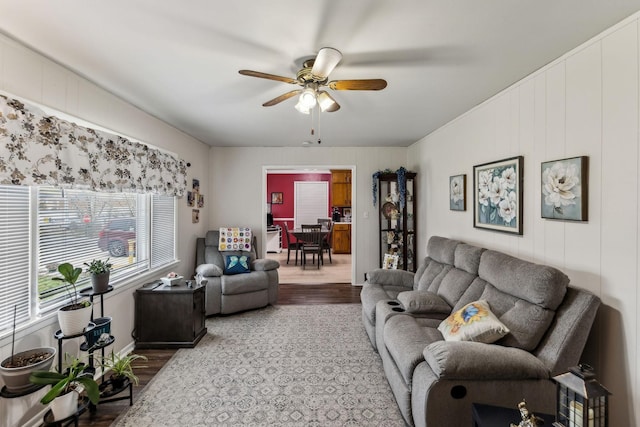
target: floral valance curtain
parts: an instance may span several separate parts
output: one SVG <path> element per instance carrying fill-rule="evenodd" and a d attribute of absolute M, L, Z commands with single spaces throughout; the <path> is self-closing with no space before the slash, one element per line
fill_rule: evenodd
<path fill-rule="evenodd" d="M 182 196 L 186 188 L 186 162 L 171 155 L 143 144 L 102 131 L 81 126 L 46 114 L 36 106 L 26 105 L 20 101 L 0 95 L 0 184 L 29 185 L 48 185 L 105 192 L 148 192 L 169 195 Z"/>

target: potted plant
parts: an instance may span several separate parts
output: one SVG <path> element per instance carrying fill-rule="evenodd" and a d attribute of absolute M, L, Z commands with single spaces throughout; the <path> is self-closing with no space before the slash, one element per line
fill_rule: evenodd
<path fill-rule="evenodd" d="M 105 261 L 96 259 L 92 260 L 90 263 L 84 263 L 87 267 L 86 271 L 91 273 L 92 287 L 94 293 L 102 293 L 108 290 L 109 282 L 110 272 L 112 265 L 109 261 L 109 257 Z"/>
<path fill-rule="evenodd" d="M 114 389 L 119 389 L 124 387 L 126 378 L 135 385 L 138 385 L 138 377 L 134 374 L 133 369 L 132 362 L 139 359 L 147 361 L 146 356 L 137 354 L 117 355 L 112 351 L 108 357 L 103 358 L 100 364 L 104 372 L 111 371 L 110 380 Z"/>
<path fill-rule="evenodd" d="M 98 403 L 100 395 L 98 383 L 94 380 L 92 374 L 84 372 L 85 365 L 78 358 L 73 358 L 70 365 L 67 370 L 63 373 L 48 371 L 35 371 L 30 376 L 30 381 L 35 384 L 46 385 L 52 385 L 52 388 L 41 398 L 41 403 L 46 404 L 51 403 L 51 409 L 54 416 L 54 420 L 62 420 L 74 414 L 78 408 L 79 387 L 81 386 L 86 393 L 90 401 L 94 404 Z M 65 359 L 69 356 L 65 354 Z"/>
<path fill-rule="evenodd" d="M 53 277 L 52 280 L 60 281 L 66 283 L 66 289 L 69 295 L 71 301 L 68 305 L 61 307 L 58 311 L 58 318 L 63 336 L 68 336 L 80 334 L 85 330 L 91 318 L 91 303 L 88 301 L 80 301 L 76 287 L 76 283 L 82 273 L 82 269 L 77 267 L 75 269 L 71 263 L 63 263 L 58 266 L 58 271 L 63 277 Z"/>
<path fill-rule="evenodd" d="M 40 370 L 48 370 L 52 364 L 57 349 L 50 347 L 42 347 L 15 353 L 15 340 L 17 305 L 14 306 L 13 324 L 11 348 L 11 355 L 5 359 L 0 364 L 0 377 L 3 381 L 8 392 L 18 394 L 23 393 L 34 385 L 29 380 L 30 375 L 33 371 Z"/>

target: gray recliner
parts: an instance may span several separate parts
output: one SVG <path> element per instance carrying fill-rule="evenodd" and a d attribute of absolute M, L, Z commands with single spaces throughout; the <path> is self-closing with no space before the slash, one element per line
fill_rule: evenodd
<path fill-rule="evenodd" d="M 230 251 L 219 251 L 219 230 L 212 230 L 207 232 L 206 237 L 197 239 L 196 246 L 196 274 L 201 276 L 207 281 L 206 288 L 206 315 L 227 314 L 263 307 L 277 302 L 279 281 L 278 270 L 280 265 L 278 261 L 269 259 L 259 259 L 256 250 L 256 240 L 254 235 L 250 252 Z M 224 274 L 225 270 L 225 255 L 248 255 L 250 272 L 246 273 L 229 275 Z"/>

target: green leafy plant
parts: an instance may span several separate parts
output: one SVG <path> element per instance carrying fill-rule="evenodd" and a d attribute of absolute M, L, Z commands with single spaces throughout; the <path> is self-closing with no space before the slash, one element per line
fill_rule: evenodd
<path fill-rule="evenodd" d="M 104 261 L 96 259 L 93 260 L 89 263 L 84 263 L 87 267 L 86 271 L 93 274 L 102 274 L 110 271 L 112 266 L 109 262 L 109 257 Z"/>
<path fill-rule="evenodd" d="M 48 404 L 57 397 L 73 391 L 81 385 L 86 392 L 89 399 L 92 403 L 97 404 L 100 396 L 99 386 L 91 374 L 83 372 L 85 366 L 78 358 L 73 358 L 69 367 L 64 373 L 60 373 L 51 371 L 36 371 L 32 373 L 29 378 L 31 383 L 41 385 L 52 385 L 52 388 L 41 398 L 41 403 Z M 66 353 L 65 359 L 71 357 Z"/>
<path fill-rule="evenodd" d="M 82 273 L 82 269 L 78 267 L 74 268 L 72 264 L 68 263 L 63 263 L 58 266 L 58 271 L 63 277 L 53 277 L 52 280 L 59 281 L 67 283 L 66 289 L 71 300 L 71 305 L 77 308 L 85 307 L 89 305 L 89 301 L 80 302 L 76 286 L 76 283 Z"/>
<path fill-rule="evenodd" d="M 112 372 L 112 377 L 128 378 L 133 384 L 138 385 L 139 381 L 138 377 L 134 373 L 132 363 L 136 360 L 147 360 L 147 356 L 135 354 L 130 354 L 122 356 L 120 354 L 116 354 L 112 351 L 109 356 L 103 358 L 100 364 L 104 371 L 108 370 Z"/>

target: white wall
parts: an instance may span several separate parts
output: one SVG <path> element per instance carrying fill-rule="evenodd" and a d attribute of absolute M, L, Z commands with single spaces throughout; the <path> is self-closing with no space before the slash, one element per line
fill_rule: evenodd
<path fill-rule="evenodd" d="M 640 218 L 638 208 L 640 185 L 638 138 L 639 133 L 640 41 L 638 14 L 634 16 L 574 50 L 411 146 L 408 152 L 409 168 L 417 170 L 422 195 L 419 210 L 421 214 L 420 242 L 426 242 L 430 235 L 441 235 L 508 252 L 522 258 L 558 267 L 570 276 L 572 285 L 590 290 L 601 297 L 604 305 L 599 313 L 584 359 L 595 366 L 600 382 L 612 392 L 610 426 L 640 426 L 639 326 L 640 296 L 638 270 Z M 517 155 L 524 155 L 524 235 L 520 237 L 473 228 L 473 165 Z M 583 223 L 543 220 L 540 214 L 541 162 L 587 154 L 590 159 L 589 200 L 589 222 Z M 448 205 L 448 177 L 465 172 L 468 178 L 467 212 L 450 211 Z M 421 256 L 425 256 L 425 246 L 420 244 Z"/>
<path fill-rule="evenodd" d="M 172 152 L 193 165 L 188 169 L 189 188 L 193 177 L 201 179 L 201 191 L 205 196 L 205 208 L 201 210 L 201 223 L 191 224 L 191 208 L 187 207 L 186 198 L 178 199 L 178 253 L 181 263 L 171 268 L 186 276 L 193 272 L 195 257 L 195 238 L 203 236 L 208 228 L 207 212 L 213 210 L 210 188 L 202 184 L 208 182 L 208 157 L 209 147 L 175 129 L 119 99 L 81 77 L 5 37 L 0 35 L 0 90 L 85 120 L 121 134 Z M 143 283 L 157 277 L 139 277 L 128 285 L 105 296 L 105 315 L 113 316 L 112 331 L 117 341 L 106 350 L 118 351 L 132 344 L 131 332 L 133 327 L 133 291 Z M 20 426 L 41 408 L 38 402 L 40 394 L 36 393 L 28 398 L 12 399 L 0 399 L 0 426 Z M 41 346 L 57 346 L 53 334 L 58 327 L 54 312 L 26 330 L 19 330 L 17 336 L 16 351 Z M 10 337 L 0 337 L 0 360 L 4 360 L 11 352 Z M 63 352 L 77 353 L 79 340 L 65 341 Z"/>
<path fill-rule="evenodd" d="M 406 148 L 345 147 L 341 148 L 309 147 L 250 148 L 214 147 L 210 153 L 210 180 L 209 185 L 214 191 L 213 197 L 218 208 L 208 211 L 208 221 L 212 229 L 224 226 L 248 226 L 257 230 L 262 229 L 263 219 L 263 210 L 266 200 L 266 190 L 263 186 L 263 166 L 290 166 L 299 170 L 306 166 L 327 167 L 354 167 L 353 181 L 355 188 L 354 203 L 352 207 L 353 222 L 352 226 L 355 245 L 355 283 L 363 283 L 364 273 L 379 266 L 379 243 L 377 207 L 372 206 L 372 176 L 374 172 L 388 168 L 394 170 L 406 164 Z"/>

